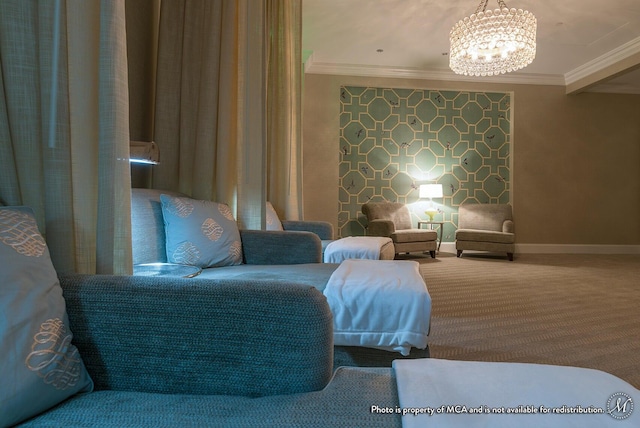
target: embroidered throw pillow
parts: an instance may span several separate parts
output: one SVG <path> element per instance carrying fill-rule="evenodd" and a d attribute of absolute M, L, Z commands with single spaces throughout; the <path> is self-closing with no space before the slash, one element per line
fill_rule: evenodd
<path fill-rule="evenodd" d="M 267 201 L 266 204 L 266 230 L 284 231 L 284 230 L 281 222 L 276 212 L 271 203 Z"/>
<path fill-rule="evenodd" d="M 163 194 L 160 196 L 165 228 L 167 260 L 171 263 L 194 265 L 203 268 L 241 264 L 243 260 L 242 248 L 238 226 L 228 205 L 209 201 L 197 200 L 184 197 L 176 197 Z"/>
<path fill-rule="evenodd" d="M 93 385 L 77 349 L 72 343 L 72 337 L 61 288 L 45 242 L 38 229 L 32 210 L 26 207 L 0 207 L 0 341 L 2 348 L 0 355 L 0 377 L 2 385 L 0 389 L 0 426 L 10 426 L 43 412 L 79 392 L 92 391 Z"/>

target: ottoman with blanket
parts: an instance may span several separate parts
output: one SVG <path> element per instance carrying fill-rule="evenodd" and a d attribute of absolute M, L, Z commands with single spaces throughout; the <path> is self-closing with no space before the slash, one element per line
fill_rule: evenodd
<path fill-rule="evenodd" d="M 393 260 L 395 256 L 395 250 L 393 242 L 391 238 L 383 237 L 361 236 L 352 236 L 343 238 L 330 242 L 325 248 L 323 257 L 325 263 L 339 263 L 347 259 Z"/>

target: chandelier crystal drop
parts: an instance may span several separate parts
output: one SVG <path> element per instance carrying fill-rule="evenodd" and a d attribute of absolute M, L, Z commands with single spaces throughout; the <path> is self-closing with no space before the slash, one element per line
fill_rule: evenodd
<path fill-rule="evenodd" d="M 521 69 L 530 64 L 536 56 L 536 36 L 537 20 L 533 14 L 525 10 L 520 9 L 508 8 L 503 0 L 498 0 L 499 9 L 486 11 L 488 0 L 481 0 L 480 4 L 474 14 L 459 21 L 452 29 L 450 33 L 450 68 L 457 74 L 473 76 L 493 76 Z"/>

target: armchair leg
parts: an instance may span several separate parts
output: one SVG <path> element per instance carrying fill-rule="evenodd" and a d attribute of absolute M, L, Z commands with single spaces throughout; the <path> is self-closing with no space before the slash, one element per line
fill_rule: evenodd
<path fill-rule="evenodd" d="M 434 250 L 432 251 L 430 251 L 431 258 L 435 259 L 436 257 L 436 251 Z"/>
<path fill-rule="evenodd" d="M 457 250 L 457 257 L 460 257 L 463 251 L 464 250 Z"/>
<path fill-rule="evenodd" d="M 513 261 L 513 253 L 507 253 L 507 256 L 509 261 Z"/>

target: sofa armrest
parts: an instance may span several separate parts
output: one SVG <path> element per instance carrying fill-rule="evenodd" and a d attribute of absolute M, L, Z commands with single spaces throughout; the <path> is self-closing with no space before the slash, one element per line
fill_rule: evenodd
<path fill-rule="evenodd" d="M 260 396 L 286 394 L 319 390 L 327 384 L 332 373 L 333 340 L 331 313 L 323 294 L 313 287 L 284 282 L 196 279 L 72 274 L 60 277 L 74 341 L 97 389 L 182 394 Z"/>
<path fill-rule="evenodd" d="M 286 220 L 281 222 L 284 230 L 289 231 L 305 231 L 312 232 L 319 236 L 321 240 L 333 240 L 333 226 L 331 223 L 323 221 L 294 221 Z"/>
<path fill-rule="evenodd" d="M 511 220 L 505 220 L 503 223 L 502 232 L 507 233 L 514 233 L 514 222 Z"/>
<path fill-rule="evenodd" d="M 311 232 L 297 231 L 272 231 L 250 230 L 240 230 L 244 260 L 246 264 L 262 265 L 285 264 L 320 263 L 322 260 L 322 245 L 319 237 L 315 234 Z"/>
<path fill-rule="evenodd" d="M 381 219 L 377 219 L 368 222 L 367 231 L 367 235 L 374 236 L 390 237 L 395 231 L 395 226 L 393 222 L 394 221 Z"/>

